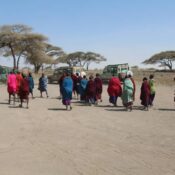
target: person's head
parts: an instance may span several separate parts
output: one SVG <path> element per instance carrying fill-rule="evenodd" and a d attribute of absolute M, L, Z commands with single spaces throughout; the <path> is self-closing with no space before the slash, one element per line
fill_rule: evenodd
<path fill-rule="evenodd" d="M 42 77 L 46 76 L 44 75 L 46 74 L 42 73 Z"/>
<path fill-rule="evenodd" d="M 93 80 L 93 75 L 90 75 L 89 78 L 89 80 Z"/>
<path fill-rule="evenodd" d="M 83 70 L 80 74 L 82 78 L 85 74 L 86 77 L 86 74 Z"/>
<path fill-rule="evenodd" d="M 147 81 L 147 77 L 144 77 L 143 79 L 143 83 L 145 81 Z"/>
<path fill-rule="evenodd" d="M 133 77 L 133 72 L 131 71 L 127 71 L 126 76 L 129 78 Z"/>
<path fill-rule="evenodd" d="M 86 79 L 86 75 L 84 75 L 83 78 Z"/>
<path fill-rule="evenodd" d="M 71 72 L 67 71 L 65 72 L 65 76 L 70 76 L 71 74 Z"/>
<path fill-rule="evenodd" d="M 32 73 L 30 71 L 28 75 L 30 77 L 32 77 Z"/>
<path fill-rule="evenodd" d="M 153 79 L 154 77 L 154 75 L 152 73 L 149 77 L 149 79 Z"/>
<path fill-rule="evenodd" d="M 66 71 L 63 71 L 62 76 L 66 76 Z"/>
<path fill-rule="evenodd" d="M 25 78 L 26 78 L 26 74 L 24 73 L 22 73 L 22 77 Z"/>
<path fill-rule="evenodd" d="M 14 74 L 14 69 L 12 69 L 11 71 L 10 69 L 10 74 Z"/>
<path fill-rule="evenodd" d="M 76 75 L 77 77 L 80 76 L 79 72 L 76 72 Z"/>
<path fill-rule="evenodd" d="M 98 73 L 96 73 L 96 77 L 99 77 L 101 75 Z"/>

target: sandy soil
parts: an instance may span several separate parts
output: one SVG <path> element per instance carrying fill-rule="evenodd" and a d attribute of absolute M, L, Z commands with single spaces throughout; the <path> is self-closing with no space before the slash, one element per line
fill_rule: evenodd
<path fill-rule="evenodd" d="M 36 88 L 34 92 L 36 99 L 30 99 L 29 109 L 22 109 L 18 108 L 18 102 L 15 106 L 7 104 L 7 94 L 5 85 L 0 85 L 0 175 L 175 175 L 175 105 L 173 101 L 173 87 L 161 86 L 157 87 L 157 94 L 154 107 L 148 111 L 141 111 L 139 107 L 140 106 L 139 95 L 139 86 L 137 92 L 137 98 L 133 112 L 127 112 L 123 110 L 120 98 L 118 103 L 119 107 L 113 107 L 109 105 L 106 90 L 106 86 L 103 96 L 103 101 L 98 107 L 92 106 L 85 106 L 73 100 L 73 111 L 66 111 L 60 100 L 57 99 L 59 92 L 57 85 L 49 85 L 48 89 L 49 93 L 49 98 L 39 98 L 39 93 Z"/>

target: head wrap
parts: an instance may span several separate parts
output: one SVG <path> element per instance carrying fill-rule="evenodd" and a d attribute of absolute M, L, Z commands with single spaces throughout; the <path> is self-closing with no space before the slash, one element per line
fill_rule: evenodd
<path fill-rule="evenodd" d="M 129 70 L 127 73 L 127 76 L 131 75 L 130 76 L 132 77 L 133 76 L 133 72 Z"/>

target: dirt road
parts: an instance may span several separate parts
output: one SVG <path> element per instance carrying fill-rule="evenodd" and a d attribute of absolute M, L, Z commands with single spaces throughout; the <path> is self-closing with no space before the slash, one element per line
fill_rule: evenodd
<path fill-rule="evenodd" d="M 34 99 L 30 99 L 29 109 L 22 109 L 18 108 L 18 102 L 15 106 L 7 104 L 7 94 L 5 85 L 0 85 L 0 175 L 175 175 L 175 106 L 173 100 L 173 87 L 163 86 L 157 87 L 157 92 L 154 107 L 148 111 L 141 111 L 139 107 L 140 106 L 139 95 L 139 87 L 137 90 L 137 98 L 133 112 L 128 112 L 124 111 L 120 99 L 117 107 L 110 106 L 108 102 L 108 96 L 106 92 L 106 86 L 103 96 L 103 101 L 98 107 L 92 106 L 85 106 L 73 100 L 73 111 L 66 111 L 60 100 L 57 99 L 59 92 L 57 85 L 49 85 L 48 89 L 49 93 L 49 98 L 39 98 L 39 93 L 36 88 L 33 94 L 37 97 Z"/>

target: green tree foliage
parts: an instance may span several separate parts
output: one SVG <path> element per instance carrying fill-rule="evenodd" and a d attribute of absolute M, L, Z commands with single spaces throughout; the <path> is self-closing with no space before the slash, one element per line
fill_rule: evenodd
<path fill-rule="evenodd" d="M 162 52 L 154 55 L 150 58 L 144 61 L 143 64 L 157 64 L 157 63 L 161 65 L 162 66 L 168 67 L 170 71 L 171 70 L 173 69 L 173 61 L 175 61 L 175 51 L 164 51 L 166 52 Z"/>
<path fill-rule="evenodd" d="M 47 37 L 44 36 L 40 34 L 32 33 L 32 29 L 30 27 L 23 25 L 8 25 L 0 27 L 0 48 L 3 55 L 3 56 L 8 57 L 12 57 L 13 59 L 13 67 L 18 70 L 19 66 L 20 58 L 23 57 L 26 61 L 27 62 L 31 64 L 35 63 L 34 66 L 43 63 L 47 62 L 48 63 L 49 58 L 51 63 L 52 60 L 51 57 L 47 56 L 46 51 L 48 46 L 45 42 L 47 41 Z"/>
<path fill-rule="evenodd" d="M 63 50 L 61 50 L 63 49 L 57 46 L 54 46 L 50 44 L 46 43 L 45 46 L 45 51 L 46 55 L 47 55 L 53 58 L 53 60 L 52 64 L 57 65 L 55 64 L 59 64 L 59 58 L 65 54 Z"/>
<path fill-rule="evenodd" d="M 70 66 L 79 66 L 86 67 L 87 71 L 89 68 L 90 63 L 95 62 L 95 63 L 99 63 L 103 61 L 106 61 L 106 57 L 105 59 L 102 55 L 92 52 L 88 52 L 86 53 L 82 52 L 78 51 L 80 52 L 69 53 L 71 54 L 65 54 L 58 59 L 61 63 L 66 63 Z"/>

